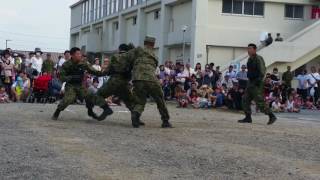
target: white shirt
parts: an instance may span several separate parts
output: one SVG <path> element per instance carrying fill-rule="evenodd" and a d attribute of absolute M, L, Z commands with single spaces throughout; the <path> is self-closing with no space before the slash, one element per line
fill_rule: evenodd
<path fill-rule="evenodd" d="M 320 74 L 316 72 L 317 73 L 312 73 L 308 75 L 308 78 L 310 87 L 318 87 L 317 82 L 316 84 L 316 80 L 320 80 Z"/>
<path fill-rule="evenodd" d="M 188 72 L 184 71 L 182 72 L 177 74 L 176 78 L 178 78 L 175 80 L 181 83 L 184 83 L 186 81 L 186 77 L 188 77 Z"/>
<path fill-rule="evenodd" d="M 25 62 L 25 66 L 27 67 L 32 63 L 31 60 L 32 59 L 26 59 Z"/>
<path fill-rule="evenodd" d="M 309 85 L 308 87 L 308 81 L 307 81 L 309 77 L 309 75 L 305 75 L 299 74 L 301 75 L 298 75 L 296 79 L 298 80 L 298 87 L 296 88 L 301 89 L 308 89 Z"/>
<path fill-rule="evenodd" d="M 280 109 L 281 105 L 281 104 L 279 101 L 278 104 L 275 100 L 272 104 L 272 108 L 275 109 Z"/>
<path fill-rule="evenodd" d="M 102 66 L 98 65 L 95 64 L 91 66 L 97 71 L 101 71 L 101 67 Z"/>
<path fill-rule="evenodd" d="M 57 63 L 55 68 L 62 67 L 62 66 L 65 62 L 66 60 L 63 58 L 61 58 Z"/>
<path fill-rule="evenodd" d="M 291 101 L 291 103 L 288 99 L 287 103 L 287 107 L 285 108 L 289 109 L 293 109 L 294 107 L 294 101 Z"/>
<path fill-rule="evenodd" d="M 235 72 L 237 71 L 228 72 L 230 71 L 226 72 L 226 75 L 230 75 L 228 76 L 232 79 L 236 78 L 237 73 Z"/>
<path fill-rule="evenodd" d="M 41 57 L 37 59 L 38 58 L 34 57 L 31 59 L 32 67 L 32 68 L 36 69 L 38 73 L 41 73 L 42 68 L 43 60 Z"/>
<path fill-rule="evenodd" d="M 184 69 L 184 74 L 185 74 L 189 75 L 187 76 L 190 77 L 194 74 L 196 74 L 193 68 L 188 69 L 190 70 L 186 69 Z"/>

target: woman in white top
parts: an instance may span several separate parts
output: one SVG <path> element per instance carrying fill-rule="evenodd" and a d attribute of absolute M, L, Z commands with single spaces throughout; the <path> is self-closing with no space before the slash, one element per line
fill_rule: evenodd
<path fill-rule="evenodd" d="M 36 70 L 38 73 L 39 76 L 41 73 L 43 61 L 42 56 L 41 58 L 42 52 L 36 52 L 36 54 L 35 52 L 36 56 L 32 57 L 31 61 L 32 65 L 32 68 Z"/>

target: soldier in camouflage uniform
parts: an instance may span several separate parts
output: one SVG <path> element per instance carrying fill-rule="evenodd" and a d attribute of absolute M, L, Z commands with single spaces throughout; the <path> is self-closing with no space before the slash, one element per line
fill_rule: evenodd
<path fill-rule="evenodd" d="M 64 63 L 62 67 L 60 75 L 61 75 L 61 81 L 66 82 L 64 98 L 62 100 L 59 104 L 55 112 L 52 117 L 53 120 L 57 120 L 61 111 L 63 111 L 69 105 L 75 102 L 78 97 L 81 100 L 85 99 L 87 104 L 86 105 L 88 109 L 88 115 L 94 118 L 98 118 L 95 114 L 92 109 L 94 105 L 88 104 L 89 102 L 86 90 L 82 86 L 82 82 L 85 70 L 89 73 L 98 76 L 102 76 L 106 74 L 103 72 L 97 71 L 92 68 L 87 62 L 81 62 L 82 58 L 81 54 L 80 49 L 75 47 L 70 50 L 71 56 L 72 56 L 71 60 Z M 107 104 L 103 104 L 105 105 L 101 107 L 104 109 L 104 113 L 109 114 L 113 113 Z"/>
<path fill-rule="evenodd" d="M 155 42 L 155 38 L 150 37 L 146 37 L 144 42 L 145 48 L 141 48 L 139 47 L 134 49 L 129 52 L 129 54 L 133 60 L 132 69 L 132 80 L 134 88 L 133 87 L 133 92 L 135 99 L 135 105 L 133 109 L 132 116 L 132 124 L 134 128 L 139 128 L 140 117 L 143 111 L 144 111 L 145 105 L 147 101 L 147 97 L 150 96 L 155 100 L 163 122 L 162 125 L 163 128 L 169 128 L 173 126 L 169 122 L 169 114 L 166 106 L 162 89 L 159 80 L 156 78 L 155 73 L 158 63 L 157 59 L 152 51 L 154 47 Z"/>
<path fill-rule="evenodd" d="M 93 104 L 101 106 L 106 103 L 105 98 L 114 95 L 120 98 L 124 103 L 129 110 L 132 111 L 134 106 L 134 100 L 131 89 L 129 85 L 129 81 L 131 80 L 131 63 L 128 58 L 128 46 L 125 44 L 121 44 L 119 47 L 119 54 L 111 57 L 110 63 L 106 71 L 108 73 L 109 77 L 108 81 L 98 90 L 97 94 L 90 98 L 93 102 Z M 103 114 L 97 118 L 100 121 L 104 120 L 107 117 Z M 144 126 L 144 123 L 140 121 L 139 124 Z"/>
<path fill-rule="evenodd" d="M 261 112 L 263 112 L 267 115 L 269 116 L 269 120 L 268 125 L 269 125 L 273 124 L 276 120 L 277 119 L 273 113 L 270 110 L 269 106 L 267 106 L 264 100 L 263 94 L 264 80 L 266 69 L 265 63 L 262 57 L 256 54 L 256 48 L 257 48 L 255 44 L 249 44 L 248 46 L 248 50 L 249 58 L 247 64 L 247 68 L 248 70 L 247 75 L 249 80 L 243 99 L 243 107 L 246 117 L 242 120 L 237 121 L 240 123 L 252 123 L 251 112 L 251 103 L 253 99 L 256 103 Z"/>

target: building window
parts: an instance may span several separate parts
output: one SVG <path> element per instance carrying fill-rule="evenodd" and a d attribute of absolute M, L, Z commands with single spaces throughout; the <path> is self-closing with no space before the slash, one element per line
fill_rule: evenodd
<path fill-rule="evenodd" d="M 285 17 L 287 18 L 302 19 L 303 19 L 304 15 L 304 6 L 302 5 L 294 5 L 286 4 L 285 7 Z"/>
<path fill-rule="evenodd" d="M 158 10 L 154 12 L 154 19 L 156 20 L 160 18 L 160 10 Z"/>
<path fill-rule="evenodd" d="M 131 19 L 133 19 L 133 25 L 136 25 L 137 23 L 137 16 L 135 16 Z"/>
<path fill-rule="evenodd" d="M 264 2 L 257 1 L 253 0 L 223 0 L 222 13 L 235 14 L 245 15 L 258 16 L 263 16 L 264 14 Z"/>

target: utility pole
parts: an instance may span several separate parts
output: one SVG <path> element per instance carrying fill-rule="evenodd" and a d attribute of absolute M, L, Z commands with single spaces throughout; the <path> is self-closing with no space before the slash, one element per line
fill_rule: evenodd
<path fill-rule="evenodd" d="M 186 46 L 185 37 L 185 33 L 188 28 L 188 26 L 186 25 L 182 27 L 182 31 L 183 35 L 182 33 L 183 37 L 183 41 L 182 54 L 183 58 L 182 56 L 183 60 L 183 63 L 185 63 L 185 44 Z"/>
<path fill-rule="evenodd" d="M 6 40 L 6 50 L 8 47 L 8 42 L 13 40 Z"/>

